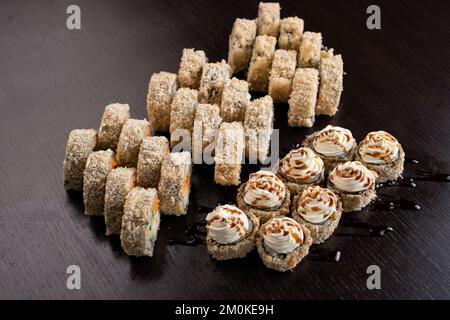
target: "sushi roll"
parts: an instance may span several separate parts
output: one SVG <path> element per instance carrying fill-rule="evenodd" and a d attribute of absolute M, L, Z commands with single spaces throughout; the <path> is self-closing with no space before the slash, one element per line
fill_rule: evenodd
<path fill-rule="evenodd" d="M 323 129 L 312 134 L 306 137 L 302 144 L 306 147 L 310 148 L 323 160 L 325 168 L 325 174 L 328 174 L 334 167 L 338 165 L 354 159 L 354 156 L 357 146 L 355 139 L 354 139 L 350 130 L 336 126 L 328 125 Z"/>
<path fill-rule="evenodd" d="M 230 68 L 228 64 L 223 59 L 221 62 L 213 63 L 206 63 L 203 68 L 200 84 L 199 91 L 199 102 L 205 104 L 216 104 L 220 107 L 223 91 L 225 86 L 230 79 Z"/>
<path fill-rule="evenodd" d="M 148 117 L 154 131 L 165 132 L 169 132 L 170 124 L 171 103 L 178 86 L 177 81 L 177 75 L 173 73 L 163 72 L 158 73 L 154 73 L 151 78 L 148 86 L 147 103 L 147 107 Z"/>
<path fill-rule="evenodd" d="M 241 122 L 235 122 L 229 123 L 223 122 L 220 126 L 215 152 L 215 169 L 214 180 L 217 184 L 226 186 L 227 185 L 239 185 L 240 183 L 241 164 L 244 156 L 244 131 Z"/>
<path fill-rule="evenodd" d="M 85 211 L 85 215 L 103 215 L 105 195 L 105 189 L 108 175 L 117 165 L 113 151 L 109 149 L 107 150 L 95 151 L 90 154 L 87 160 L 84 172 L 83 191 L 83 196 Z"/>
<path fill-rule="evenodd" d="M 289 100 L 288 121 L 288 125 L 294 127 L 294 126 L 305 127 L 312 127 L 315 121 L 317 94 L 319 86 L 319 74 L 317 70 L 312 68 L 298 68 L 294 76 L 292 89 Z"/>
<path fill-rule="evenodd" d="M 255 248 L 255 238 L 259 228 L 259 219 L 254 215 L 250 213 L 245 213 L 238 208 L 232 205 L 223 205 L 217 207 L 206 216 L 206 228 L 207 232 L 206 241 L 208 253 L 214 258 L 218 260 L 225 260 L 244 257 Z"/>
<path fill-rule="evenodd" d="M 137 185 L 136 176 L 136 169 L 132 168 L 119 167 L 114 169 L 108 174 L 106 182 L 105 195 L 104 215 L 106 228 L 106 235 L 116 234 L 120 234 L 122 219 L 126 196 Z"/>
<path fill-rule="evenodd" d="M 160 210 L 162 214 L 173 215 L 183 215 L 187 213 L 187 208 L 189 204 L 189 200 L 192 168 L 190 152 L 174 152 L 176 153 L 171 153 L 164 158 L 161 169 L 161 176 L 158 187 L 158 193 L 160 201 Z"/>
<path fill-rule="evenodd" d="M 208 62 L 205 52 L 202 50 L 187 49 L 183 49 L 183 51 L 178 73 L 178 79 L 180 87 L 185 88 L 198 89 L 200 84 L 200 80 L 204 64 Z"/>
<path fill-rule="evenodd" d="M 309 32 L 303 32 L 302 38 L 299 50 L 298 61 L 298 66 L 301 68 L 319 68 L 320 60 L 321 56 L 322 38 L 321 33 Z"/>
<path fill-rule="evenodd" d="M 256 24 L 254 20 L 242 19 L 237 18 L 233 25 L 232 31 L 229 38 L 229 43 L 228 62 L 230 66 L 231 70 L 231 74 L 233 74 L 247 70 L 249 65 L 255 40 L 256 34 Z"/>
<path fill-rule="evenodd" d="M 280 14 L 281 8 L 279 3 L 261 2 L 259 3 L 257 23 L 258 27 L 258 35 L 267 35 L 277 37 L 279 32 L 280 20 Z"/>
<path fill-rule="evenodd" d="M 302 36 L 304 27 L 304 21 L 297 17 L 288 17 L 281 20 L 280 25 L 280 31 L 278 39 L 278 45 L 280 49 L 289 50 L 293 50 L 298 51 L 300 46 Z"/>
<path fill-rule="evenodd" d="M 239 187 L 237 197 L 237 204 L 239 208 L 245 212 L 254 214 L 263 223 L 274 217 L 289 215 L 290 207 L 290 194 L 289 190 L 281 180 L 272 172 L 262 170 L 257 172 L 250 174 L 248 181 Z"/>
<path fill-rule="evenodd" d="M 256 37 L 249 68 L 247 76 L 247 81 L 249 85 L 249 90 L 257 92 L 267 92 L 269 81 L 270 72 L 272 65 L 276 44 L 276 38 L 271 36 L 261 35 Z"/>
<path fill-rule="evenodd" d="M 139 186 L 146 188 L 156 188 L 159 182 L 162 162 L 165 156 L 169 154 L 170 152 L 168 139 L 163 136 L 155 136 L 151 137 L 145 137 L 142 142 L 138 158 L 137 167 L 137 179 Z"/>
<path fill-rule="evenodd" d="M 93 129 L 75 129 L 70 132 L 67 143 L 65 154 L 65 158 L 63 162 L 63 172 L 64 186 L 65 190 L 83 191 L 83 175 L 88 157 L 92 153 L 96 146 L 97 142 L 97 131 Z"/>
<path fill-rule="evenodd" d="M 119 140 L 117 148 L 117 159 L 120 166 L 136 167 L 138 160 L 138 156 L 140 149 L 141 143 L 144 138 L 150 136 L 150 123 L 146 120 L 129 119 L 125 123 L 122 129 Z"/>
<path fill-rule="evenodd" d="M 314 153 L 312 149 L 306 147 L 302 147 L 290 151 L 284 158 L 279 161 L 278 172 L 277 176 L 282 180 L 289 189 L 292 198 L 297 195 L 301 195 L 304 190 L 311 186 L 323 184 L 324 178 L 324 164 L 322 160 L 318 155 Z"/>
<path fill-rule="evenodd" d="M 269 268 L 282 272 L 294 269 L 304 257 L 308 255 L 310 247 L 312 243 L 312 238 L 309 230 L 291 218 L 287 217 L 275 217 L 267 222 L 261 227 L 256 239 L 257 250 L 265 266 Z"/>
<path fill-rule="evenodd" d="M 214 154 L 216 135 L 222 120 L 220 116 L 220 110 L 217 105 L 203 104 L 199 104 L 197 107 L 194 122 L 194 126 L 192 140 L 192 148 L 194 163 L 199 164 L 204 160 L 204 154 L 207 153 L 213 157 Z"/>
<path fill-rule="evenodd" d="M 377 177 L 377 173 L 368 169 L 359 161 L 349 161 L 335 167 L 330 173 L 328 177 L 327 188 L 338 195 L 342 202 L 343 212 L 349 212 L 360 211 L 376 198 L 375 183 Z"/>
<path fill-rule="evenodd" d="M 291 93 L 293 80 L 296 68 L 297 61 L 296 55 L 296 51 L 292 50 L 289 51 L 281 49 L 275 50 L 272 66 L 270 73 L 269 82 L 268 92 L 275 102 L 287 102 Z"/>
<path fill-rule="evenodd" d="M 293 219 L 303 226 L 309 229 L 312 238 L 313 244 L 318 244 L 322 243 L 330 237 L 338 226 L 342 213 L 342 204 L 335 193 L 327 189 L 316 186 L 310 186 L 301 195 L 295 198 L 293 206 L 292 215 Z"/>
<path fill-rule="evenodd" d="M 389 181 L 394 181 L 401 177 L 404 169 L 405 153 L 401 145 L 395 137 L 384 131 L 375 131 L 369 133 L 359 145 L 355 155 L 355 160 L 362 162 L 364 166 L 378 174 L 376 182 L 379 183 L 383 183 Z"/>
<path fill-rule="evenodd" d="M 245 113 L 248 106 L 250 102 L 251 97 L 249 93 L 249 87 L 247 82 L 236 78 L 232 78 L 227 84 L 224 89 L 221 104 L 220 110 L 220 114 L 224 122 L 230 122 L 239 121 L 243 123 L 245 119 Z"/>
<path fill-rule="evenodd" d="M 120 236 L 122 247 L 127 255 L 134 256 L 152 256 L 160 224 L 160 216 L 157 192 L 155 189 L 148 189 L 136 187 L 127 195 L 124 207 Z"/>
<path fill-rule="evenodd" d="M 185 88 L 180 88 L 176 93 L 173 99 L 171 106 L 171 113 L 170 120 L 171 118 L 170 129 L 170 143 L 172 148 L 176 145 L 181 141 L 185 134 L 189 133 L 189 138 L 192 134 L 192 132 L 194 123 L 195 111 L 198 104 L 198 91 L 193 89 Z M 191 143 L 189 142 L 189 148 Z"/>
<path fill-rule="evenodd" d="M 274 112 L 273 107 L 273 101 L 270 96 L 266 95 L 267 96 L 251 101 L 248 107 L 245 116 L 244 126 L 245 138 L 245 148 L 246 156 L 250 161 L 250 163 L 255 163 L 258 161 L 263 163 L 267 160 L 269 152 L 271 136 L 273 131 Z"/>
<path fill-rule="evenodd" d="M 98 149 L 103 150 L 110 149 L 114 151 L 116 150 L 122 128 L 124 124 L 130 117 L 130 109 L 128 104 L 124 104 L 114 103 L 106 106 L 102 117 L 100 126 L 98 132 Z"/>
<path fill-rule="evenodd" d="M 341 94 L 343 90 L 343 63 L 341 55 L 335 55 L 337 56 L 326 57 L 322 57 L 319 68 L 320 76 L 320 85 L 316 109 L 316 115 L 326 115 L 331 116 L 335 114 L 338 110 Z"/>

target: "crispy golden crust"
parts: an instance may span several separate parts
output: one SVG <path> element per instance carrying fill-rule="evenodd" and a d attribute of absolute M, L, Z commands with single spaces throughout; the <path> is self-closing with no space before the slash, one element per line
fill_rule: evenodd
<path fill-rule="evenodd" d="M 205 104 L 207 103 L 212 104 L 221 105 L 221 101 L 224 88 L 226 84 L 230 79 L 230 68 L 228 64 L 223 59 L 221 62 L 213 63 L 206 63 L 203 68 L 200 84 L 199 91 L 199 102 Z"/>
<path fill-rule="evenodd" d="M 192 150 L 193 156 L 195 163 L 201 162 L 203 153 L 209 146 L 214 150 L 217 131 L 219 127 L 222 120 L 220 116 L 220 110 L 217 105 L 205 104 L 199 104 L 197 107 L 195 116 L 194 121 L 194 126 L 192 138 Z M 212 151 L 212 155 L 214 154 Z"/>
<path fill-rule="evenodd" d="M 172 148 L 176 145 L 182 140 L 179 134 L 174 134 L 176 130 L 180 130 L 182 129 L 187 130 L 191 135 L 193 129 L 195 113 L 198 103 L 198 91 L 193 89 L 185 88 L 181 88 L 177 90 L 171 105 L 170 126 L 170 143 Z"/>
<path fill-rule="evenodd" d="M 260 232 L 256 239 L 256 244 L 258 252 L 265 266 L 278 271 L 283 272 L 294 269 L 303 258 L 308 255 L 310 246 L 312 245 L 312 238 L 309 229 L 302 225 L 302 229 L 304 234 L 304 241 L 302 245 L 301 245 L 291 253 L 285 255 L 273 256 L 267 252 L 263 245 L 264 240 Z"/>
<path fill-rule="evenodd" d="M 237 73 L 241 71 L 246 71 L 249 65 L 255 40 L 256 34 L 256 24 L 254 20 L 242 19 L 237 18 L 234 23 L 232 31 L 229 38 L 229 45 L 228 62 L 230 66 L 232 74 Z"/>
<path fill-rule="evenodd" d="M 247 82 L 236 78 L 232 78 L 226 85 L 223 93 L 220 110 L 220 114 L 224 122 L 232 122 L 237 121 L 244 122 L 245 118 L 245 113 L 250 101 L 249 87 Z"/>
<path fill-rule="evenodd" d="M 348 193 L 335 188 L 333 184 L 329 180 L 326 187 L 340 197 L 342 204 L 343 212 L 355 212 L 361 210 L 374 200 L 376 199 L 377 195 L 375 190 L 375 186 L 371 189 L 366 190 L 362 192 L 356 193 Z"/>
<path fill-rule="evenodd" d="M 249 89 L 252 91 L 263 92 L 267 92 L 269 81 L 270 72 L 272 65 L 276 44 L 276 38 L 271 36 L 261 35 L 256 37 L 255 44 L 253 49 L 252 56 L 249 68 L 247 77 L 247 81 L 249 84 Z"/>
<path fill-rule="evenodd" d="M 315 118 L 315 112 L 319 82 L 319 74 L 317 70 L 312 68 L 298 68 L 295 74 L 293 81 L 292 91 L 290 94 L 289 102 L 288 121 L 288 126 L 301 126 L 310 127 L 313 125 Z"/>
<path fill-rule="evenodd" d="M 178 73 L 178 80 L 181 87 L 185 87 L 193 89 L 198 89 L 200 84 L 200 80 L 204 64 L 208 62 L 205 52 L 202 50 L 187 49 L 183 49 L 183 51 Z"/>
<path fill-rule="evenodd" d="M 170 154 L 169 143 L 166 137 L 162 136 L 155 136 L 153 137 L 147 137 L 143 139 L 138 157 L 137 170 L 137 180 L 140 186 L 146 188 L 150 187 L 155 188 L 158 186 L 162 162 L 165 156 Z"/>
<path fill-rule="evenodd" d="M 325 57 L 322 58 L 320 64 L 320 85 L 316 109 L 316 115 L 326 115 L 331 116 L 335 114 L 338 110 L 341 94 L 343 90 L 343 63 L 341 55 L 335 55 L 337 56 Z"/>
<path fill-rule="evenodd" d="M 304 27 L 304 21 L 297 17 L 288 17 L 281 20 L 280 25 L 280 32 L 278 40 L 278 44 L 279 48 L 287 50 L 293 50 L 298 51 L 300 46 L 302 36 Z"/>
<path fill-rule="evenodd" d="M 277 177 L 279 177 L 284 183 L 288 188 L 290 192 L 292 198 L 295 196 L 302 194 L 304 190 L 311 186 L 320 186 L 323 184 L 324 180 L 324 170 L 322 170 L 321 174 L 318 180 L 314 182 L 310 183 L 297 183 L 287 179 L 284 175 L 279 172 L 277 173 Z"/>
<path fill-rule="evenodd" d="M 401 177 L 404 171 L 404 167 L 405 153 L 401 145 L 399 145 L 399 158 L 395 161 L 389 163 L 383 164 L 372 164 L 364 162 L 359 152 L 360 147 L 362 142 L 358 145 L 358 149 L 355 153 L 355 160 L 360 161 L 365 166 L 369 169 L 377 173 L 378 175 L 377 180 L 376 178 L 376 183 L 382 183 L 390 181 L 394 181 Z"/>
<path fill-rule="evenodd" d="M 252 223 L 253 228 L 250 234 L 244 239 L 236 243 L 227 245 L 221 244 L 212 239 L 209 234 L 207 234 L 206 241 L 208 253 L 214 258 L 218 260 L 226 260 L 244 257 L 255 248 L 255 239 L 257 234 L 259 230 L 259 220 L 254 214 L 250 213 L 246 213 Z"/>
<path fill-rule="evenodd" d="M 100 150 L 110 149 L 114 151 L 116 150 L 122 128 L 124 124 L 130 117 L 130 109 L 128 104 L 113 103 L 105 107 L 100 126 L 98 132 L 98 144 L 97 148 Z"/>
<path fill-rule="evenodd" d="M 322 37 L 321 33 L 308 32 L 304 32 L 302 38 L 299 51 L 298 62 L 298 66 L 301 68 L 319 68 L 321 55 Z"/>
<path fill-rule="evenodd" d="M 268 3 L 260 2 L 258 9 L 258 17 L 257 21 L 258 29 L 258 35 L 267 35 L 277 37 L 279 32 L 280 18 L 280 14 L 281 8 L 279 3 L 274 3 L 266 2 Z"/>
<path fill-rule="evenodd" d="M 117 148 L 117 157 L 118 163 L 122 166 L 132 167 L 136 167 L 138 161 L 138 157 L 142 141 L 145 137 L 150 135 L 150 123 L 146 120 L 129 119 L 125 123 L 122 129 L 119 140 Z"/>
<path fill-rule="evenodd" d="M 287 102 L 289 98 L 292 88 L 293 80 L 296 68 L 297 61 L 296 60 L 296 51 L 292 50 L 289 51 L 281 49 L 275 50 L 272 66 L 270 73 L 269 82 L 268 92 L 275 102 Z"/>
<path fill-rule="evenodd" d="M 248 182 L 244 182 L 238 189 L 237 196 L 237 205 L 240 209 L 246 213 L 251 213 L 260 219 L 261 224 L 266 222 L 272 218 L 281 216 L 285 216 L 289 214 L 290 210 L 291 197 L 290 192 L 288 188 L 286 188 L 286 194 L 285 198 L 281 207 L 276 210 L 264 210 L 253 207 L 247 204 L 244 200 L 244 190 L 247 183 Z"/>

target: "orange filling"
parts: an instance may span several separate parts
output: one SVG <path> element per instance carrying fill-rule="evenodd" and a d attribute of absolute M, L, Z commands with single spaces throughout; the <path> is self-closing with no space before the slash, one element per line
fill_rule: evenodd
<path fill-rule="evenodd" d="M 159 200 L 157 199 L 155 199 L 153 203 L 152 209 L 154 213 L 158 212 L 159 206 Z"/>
<path fill-rule="evenodd" d="M 183 182 L 183 187 L 182 192 L 183 190 L 183 196 L 187 198 L 189 194 L 190 184 L 190 178 L 189 176 L 185 176 Z"/>
<path fill-rule="evenodd" d="M 117 160 L 116 162 L 115 157 L 113 157 L 110 163 L 110 171 L 117 167 L 118 165 Z"/>
<path fill-rule="evenodd" d="M 144 134 L 147 138 L 148 137 L 151 135 L 151 129 L 149 128 L 147 128 Z"/>

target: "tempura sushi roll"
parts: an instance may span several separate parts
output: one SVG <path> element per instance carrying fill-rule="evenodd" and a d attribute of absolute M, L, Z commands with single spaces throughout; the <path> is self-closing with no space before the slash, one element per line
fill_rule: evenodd
<path fill-rule="evenodd" d="M 111 149 L 106 150 L 96 151 L 90 154 L 87 160 L 84 172 L 83 187 L 83 196 L 85 211 L 85 215 L 103 215 L 105 195 L 105 189 L 108 175 L 117 165 L 115 158 L 114 153 Z"/>
<path fill-rule="evenodd" d="M 173 73 L 163 72 L 158 73 L 154 73 L 151 78 L 148 86 L 147 103 L 147 109 L 149 120 L 154 131 L 165 132 L 169 132 L 170 124 L 170 119 L 171 103 L 177 89 L 177 75 Z"/>
<path fill-rule="evenodd" d="M 330 173 L 328 177 L 327 188 L 337 194 L 341 199 L 343 208 L 343 212 L 350 212 L 359 211 L 365 207 L 371 202 L 376 199 L 375 182 L 377 177 L 377 173 L 368 169 L 359 161 L 349 161 L 335 167 Z"/>
<path fill-rule="evenodd" d="M 193 89 L 197 89 L 199 88 L 201 76 L 204 64 L 208 62 L 205 52 L 202 50 L 187 49 L 183 49 L 183 51 L 178 73 L 178 79 L 180 87 L 185 87 Z"/>
<path fill-rule="evenodd" d="M 298 51 L 300 46 L 302 36 L 304 27 L 304 21 L 297 17 L 289 17 L 281 20 L 280 25 L 280 30 L 278 40 L 278 45 L 280 49 L 289 50 L 293 50 Z"/>
<path fill-rule="evenodd" d="M 289 100 L 288 121 L 288 125 L 294 127 L 294 126 L 305 127 L 312 127 L 315 121 L 316 103 L 319 84 L 319 74 L 317 69 L 309 68 L 298 68 L 294 76 L 292 89 Z"/>
<path fill-rule="evenodd" d="M 325 168 L 325 174 L 328 174 L 335 166 L 345 162 L 353 160 L 357 145 L 355 139 L 354 139 L 350 130 L 336 126 L 328 125 L 323 129 L 312 134 L 306 137 L 302 144 L 306 147 L 310 148 L 323 160 Z"/>
<path fill-rule="evenodd" d="M 255 248 L 255 238 L 259 228 L 259 219 L 254 215 L 250 213 L 245 213 L 238 208 L 232 205 L 223 205 L 217 207 L 206 216 L 206 223 L 207 234 L 206 241 L 208 253 L 214 258 L 218 260 L 225 260 L 244 257 Z"/>
<path fill-rule="evenodd" d="M 247 77 L 247 82 L 249 83 L 249 87 L 251 91 L 262 92 L 267 92 L 269 81 L 270 72 L 272 65 L 276 44 L 276 38 L 271 36 L 261 35 L 256 37 L 255 44 L 253 49 L 252 56 L 249 67 Z"/>
<path fill-rule="evenodd" d="M 268 92 L 275 102 L 287 102 L 289 98 L 292 88 L 292 84 L 296 68 L 297 61 L 297 57 L 296 51 L 292 50 L 286 51 L 288 50 L 279 49 L 275 51 L 272 66 L 270 73 L 269 82 Z"/>
<path fill-rule="evenodd" d="M 361 162 L 369 169 L 379 174 L 375 182 L 380 183 L 397 180 L 400 176 L 401 178 L 404 169 L 405 153 L 401 145 L 395 137 L 384 131 L 374 131 L 367 134 L 363 141 L 361 141 L 355 154 L 355 159 Z"/>
<path fill-rule="evenodd" d="M 343 90 L 343 63 L 341 55 L 334 56 L 323 58 L 321 60 L 319 69 L 320 73 L 320 85 L 316 109 L 316 114 L 321 115 L 333 116 L 338 110 L 341 94 Z"/>
<path fill-rule="evenodd" d="M 116 150 L 122 128 L 124 124 L 130 117 L 130 109 L 128 104 L 124 104 L 114 103 L 106 106 L 102 117 L 100 126 L 98 132 L 98 144 L 97 148 L 100 150 L 105 150 L 107 149 Z"/>
<path fill-rule="evenodd" d="M 121 243 L 122 247 L 127 255 L 134 256 L 152 256 L 160 224 L 160 214 L 158 204 L 158 198 L 156 189 L 145 189 L 140 187 L 136 187 L 127 195 L 124 210 L 120 235 Z"/>
<path fill-rule="evenodd" d="M 116 234 L 120 234 L 122 219 L 126 197 L 131 190 L 137 185 L 136 176 L 136 169 L 132 168 L 119 167 L 114 169 L 108 174 L 106 182 L 105 195 L 104 213 L 106 229 L 106 235 Z"/>
<path fill-rule="evenodd" d="M 301 194 L 294 199 L 292 214 L 293 219 L 303 226 L 309 229 L 314 244 L 318 244 L 322 243 L 330 237 L 338 226 L 342 213 L 342 204 L 337 195 L 328 189 L 317 186 L 310 186 Z"/>
<path fill-rule="evenodd" d="M 223 122 L 221 123 L 215 150 L 215 167 L 214 182 L 220 185 L 238 185 L 240 182 L 241 164 L 244 156 L 244 131 L 241 122 L 233 122 L 231 123 Z"/>
<path fill-rule="evenodd" d="M 237 204 L 239 208 L 245 212 L 254 214 L 263 223 L 274 217 L 283 216 L 289 214 L 290 206 L 290 194 L 289 190 L 281 180 L 273 173 L 269 171 L 261 171 L 263 170 L 250 174 L 248 181 L 239 187 L 237 197 Z"/>
<path fill-rule="evenodd" d="M 246 112 L 244 124 L 245 140 L 245 148 L 246 156 L 250 161 L 250 163 L 256 163 L 257 161 L 264 163 L 268 157 L 270 145 L 270 141 L 273 129 L 274 112 L 273 107 L 273 99 L 268 95 L 262 98 L 253 100 L 249 105 Z"/>
<path fill-rule="evenodd" d="M 308 255 L 310 247 L 312 243 L 312 238 L 309 230 L 291 218 L 287 217 L 275 217 L 266 223 L 261 227 L 256 239 L 257 250 L 265 266 L 278 271 L 283 272 L 294 269 L 304 257 Z"/>
<path fill-rule="evenodd" d="M 286 185 L 289 189 L 292 197 L 299 195 L 306 189 L 311 186 L 323 184 L 324 178 L 324 164 L 321 158 L 309 148 L 305 147 L 301 147 L 290 151 L 284 158 L 279 161 L 278 171 L 277 175 Z"/>
<path fill-rule="evenodd" d="M 194 163 L 202 163 L 205 153 L 212 156 L 214 155 L 216 135 L 222 120 L 220 116 L 220 110 L 217 105 L 203 104 L 199 104 L 197 107 L 194 122 L 194 126 L 192 140 L 192 148 Z"/>
<path fill-rule="evenodd" d="M 279 3 L 261 2 L 259 3 L 257 23 L 258 27 L 258 35 L 267 35 L 277 37 L 278 35 L 280 23 L 280 12 L 281 8 Z"/>
<path fill-rule="evenodd" d="M 161 176 L 158 187 L 158 193 L 160 201 L 160 210 L 162 214 L 173 215 L 177 215 L 177 216 L 186 214 L 189 203 L 192 167 L 190 152 L 174 152 L 176 153 L 171 153 L 164 158 L 161 169 Z"/>
<path fill-rule="evenodd" d="M 230 79 L 230 68 L 228 64 L 223 59 L 221 62 L 213 63 L 206 63 L 203 68 L 200 84 L 199 91 L 199 102 L 205 104 L 216 104 L 220 106 L 223 92 L 224 88 L 226 84 Z"/>
<path fill-rule="evenodd" d="M 256 24 L 254 20 L 242 19 L 237 18 L 234 23 L 232 31 L 229 38 L 229 42 L 228 63 L 231 69 L 231 75 L 242 71 L 246 71 L 249 65 L 256 36 Z"/>
<path fill-rule="evenodd" d="M 150 136 L 150 123 L 146 120 L 129 119 L 125 123 L 122 129 L 119 140 L 117 148 L 117 159 L 120 166 L 136 167 L 141 144 L 143 139 L 148 136 Z"/>
<path fill-rule="evenodd" d="M 302 38 L 299 50 L 298 61 L 298 66 L 301 68 L 319 68 L 320 62 L 322 42 L 322 37 L 321 33 L 309 32 L 303 32 Z"/>
<path fill-rule="evenodd" d="M 158 185 L 161 172 L 161 167 L 164 157 L 170 153 L 169 142 L 166 137 L 154 136 L 156 137 L 145 137 L 142 142 L 137 164 L 137 180 L 140 186 L 146 188 L 156 188 Z"/>
<path fill-rule="evenodd" d="M 185 88 L 181 88 L 177 90 L 171 105 L 170 142 L 172 148 L 181 141 L 185 142 L 182 138 L 189 139 L 189 148 L 190 146 L 190 136 L 191 138 L 194 123 L 195 111 L 198 104 L 198 91 L 193 89 Z"/>
<path fill-rule="evenodd" d="M 249 87 L 247 82 L 236 78 L 232 78 L 227 84 L 224 89 L 221 104 L 220 112 L 222 119 L 226 122 L 230 122 L 239 121 L 243 123 L 245 119 L 245 112 L 250 101 L 251 97 L 249 93 Z"/>
<path fill-rule="evenodd" d="M 93 151 L 97 143 L 97 131 L 93 129 L 75 129 L 70 132 L 67 143 L 65 154 L 65 158 L 63 162 L 63 170 L 64 188 L 67 190 L 83 191 L 83 175 L 88 157 Z"/>

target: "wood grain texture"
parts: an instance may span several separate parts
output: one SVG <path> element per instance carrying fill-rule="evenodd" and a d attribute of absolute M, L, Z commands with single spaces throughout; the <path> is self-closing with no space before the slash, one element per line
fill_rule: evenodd
<path fill-rule="evenodd" d="M 332 298 L 393 299 L 450 298 L 450 196 L 450 183 L 418 182 L 416 188 L 392 187 L 381 191 L 392 196 L 414 200 L 423 208 L 419 211 L 362 211 L 356 219 L 373 224 L 391 225 L 395 231 L 383 237 L 334 236 L 318 249 L 342 251 L 341 262 L 335 263 L 308 258 L 293 272 L 282 274 L 266 269 L 255 252 L 245 259 L 218 263 L 209 257 L 204 246 L 190 247 L 165 245 L 165 239 L 200 218 L 192 212 L 184 218 L 164 217 L 154 257 L 147 259 L 128 258 L 122 251 L 118 237 L 106 237 L 103 219 L 84 216 L 80 194 L 64 193 L 62 181 L 62 162 L 68 133 L 75 128 L 98 128 L 104 106 L 112 102 L 130 103 L 133 118 L 144 118 L 147 83 L 152 73 L 162 71 L 176 72 L 183 47 L 204 49 L 212 62 L 227 57 L 229 32 L 236 17 L 253 18 L 257 13 L 257 1 L 96 1 L 78 0 L 82 13 L 82 30 L 69 32 L 65 24 L 67 7 L 72 1 L 10 1 L 0 2 L 0 209 L 0 299 L 23 298 L 210 299 L 328 299 Z M 276 105 L 276 127 L 280 129 L 281 148 L 286 151 L 306 135 L 330 123 L 350 128 L 356 139 L 361 140 L 368 131 L 382 129 L 393 133 L 403 145 L 408 156 L 419 160 L 422 171 L 450 172 L 450 26 L 448 1 L 376 1 L 382 12 L 382 30 L 370 31 L 365 26 L 368 1 L 282 1 L 282 17 L 297 15 L 305 20 L 305 30 L 322 32 L 325 44 L 343 55 L 346 74 L 341 109 L 335 117 L 319 117 L 313 129 L 287 128 L 287 105 Z M 234 200 L 234 190 L 213 185 L 213 167 L 194 167 L 192 202 L 208 207 Z M 82 273 L 82 289 L 71 291 L 66 288 L 66 267 L 72 264 L 80 265 Z M 382 269 L 382 290 L 366 289 L 366 267 L 374 263 Z M 243 176 L 244 181 L 254 168 L 246 167 Z M 346 233 L 345 222 L 337 232 Z"/>

